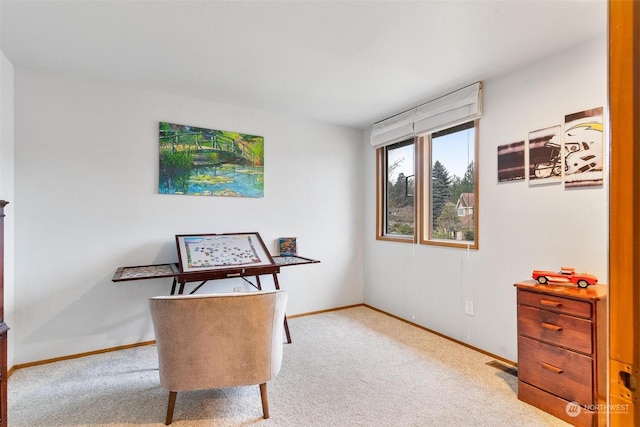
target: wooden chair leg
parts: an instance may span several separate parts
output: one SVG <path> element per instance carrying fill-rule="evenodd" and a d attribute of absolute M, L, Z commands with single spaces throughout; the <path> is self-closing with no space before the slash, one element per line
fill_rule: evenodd
<path fill-rule="evenodd" d="M 269 412 L 268 402 L 267 387 L 266 383 L 263 383 L 259 385 L 260 389 L 262 404 L 263 410 L 263 417 L 264 419 L 268 419 L 270 415 Z"/>
<path fill-rule="evenodd" d="M 177 394 L 177 392 L 170 391 L 168 401 L 167 411 L 165 425 L 170 425 L 172 422 L 173 413 Z"/>

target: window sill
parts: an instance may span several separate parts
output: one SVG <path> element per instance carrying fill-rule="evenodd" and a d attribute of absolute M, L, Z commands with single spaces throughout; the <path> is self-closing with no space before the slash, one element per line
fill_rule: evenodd
<path fill-rule="evenodd" d="M 384 235 L 382 236 L 377 236 L 375 240 L 386 241 L 405 243 L 417 243 L 417 239 L 413 236 L 400 236 Z"/>

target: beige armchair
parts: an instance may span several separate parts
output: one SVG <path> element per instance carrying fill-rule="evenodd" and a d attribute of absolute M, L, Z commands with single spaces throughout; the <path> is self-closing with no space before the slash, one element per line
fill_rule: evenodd
<path fill-rule="evenodd" d="M 287 297 L 286 292 L 278 290 L 241 293 L 163 296 L 149 298 L 150 309 L 156 337 L 159 365 L 160 384 L 170 392 L 165 424 L 171 425 L 177 392 L 183 391 L 259 384 L 264 418 L 269 418 L 267 390 L 266 383 L 277 375 L 281 367 L 283 348 L 283 327 Z"/>

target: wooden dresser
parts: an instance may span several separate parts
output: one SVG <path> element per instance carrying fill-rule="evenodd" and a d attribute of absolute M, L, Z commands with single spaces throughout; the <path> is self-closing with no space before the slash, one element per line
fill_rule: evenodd
<path fill-rule="evenodd" d="M 606 370 L 607 310 L 606 306 L 607 286 L 597 285 L 582 289 L 571 285 L 542 285 L 532 280 L 514 284 L 517 289 L 518 346 L 518 398 L 576 426 L 606 426 Z"/>

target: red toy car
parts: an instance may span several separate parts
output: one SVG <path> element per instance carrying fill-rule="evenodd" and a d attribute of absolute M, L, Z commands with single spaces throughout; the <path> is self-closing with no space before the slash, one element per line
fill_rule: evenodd
<path fill-rule="evenodd" d="M 549 282 L 562 283 L 572 283 L 581 288 L 585 288 L 590 285 L 595 285 L 598 280 L 595 276 L 588 274 L 576 274 L 574 268 L 568 267 L 562 267 L 560 272 L 556 272 L 540 270 L 534 270 L 532 274 L 532 278 L 542 284 L 545 284 Z"/>

